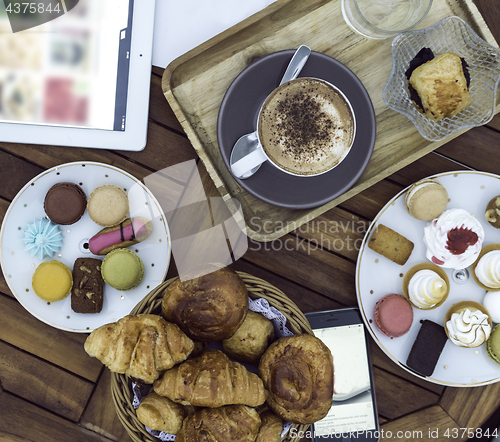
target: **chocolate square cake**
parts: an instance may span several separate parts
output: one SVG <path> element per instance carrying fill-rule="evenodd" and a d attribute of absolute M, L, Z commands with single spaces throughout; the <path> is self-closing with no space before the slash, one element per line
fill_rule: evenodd
<path fill-rule="evenodd" d="M 448 338 L 444 329 L 442 326 L 429 320 L 424 320 L 409 355 L 406 363 L 408 367 L 425 376 L 431 376 L 434 371 L 435 367 Z"/>
<path fill-rule="evenodd" d="M 71 307 L 74 312 L 79 313 L 99 313 L 102 309 L 103 303 L 104 281 L 101 274 L 101 267 L 102 261 L 94 258 L 77 258 L 73 267 L 73 285 L 71 297 Z"/>

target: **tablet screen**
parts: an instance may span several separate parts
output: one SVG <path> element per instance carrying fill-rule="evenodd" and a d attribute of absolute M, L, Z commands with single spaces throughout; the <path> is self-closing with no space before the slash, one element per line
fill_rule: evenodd
<path fill-rule="evenodd" d="M 132 22 L 133 0 L 41 0 L 31 4 L 13 0 L 5 0 L 5 6 L 0 4 L 0 122 L 99 129 L 110 131 L 124 131 L 126 124 L 126 111 L 129 70 L 129 62 Z M 22 20 L 29 14 L 29 7 L 39 16 L 39 20 L 46 23 L 23 30 Z M 20 23 L 12 21 L 17 9 L 25 12 Z"/>

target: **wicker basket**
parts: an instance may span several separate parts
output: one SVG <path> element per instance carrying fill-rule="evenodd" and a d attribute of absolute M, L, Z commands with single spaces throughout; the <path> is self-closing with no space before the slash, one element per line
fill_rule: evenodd
<path fill-rule="evenodd" d="M 237 272 L 245 283 L 251 299 L 265 298 L 271 304 L 286 316 L 288 329 L 295 334 L 302 333 L 313 334 L 310 326 L 304 315 L 299 309 L 285 294 L 275 287 L 261 279 L 242 272 Z M 112 395 L 117 414 L 129 435 L 134 442 L 158 442 L 159 440 L 148 433 L 142 423 L 137 419 L 135 411 L 132 405 L 133 397 L 130 378 L 122 374 L 112 373 L 111 386 Z M 159 285 L 146 296 L 132 311 L 132 315 L 141 313 L 160 314 L 163 291 L 178 278 L 173 278 Z M 309 425 L 294 425 L 295 430 L 294 434 L 307 431 Z M 288 442 L 297 442 L 299 437 L 290 437 L 290 430 L 282 440 Z"/>

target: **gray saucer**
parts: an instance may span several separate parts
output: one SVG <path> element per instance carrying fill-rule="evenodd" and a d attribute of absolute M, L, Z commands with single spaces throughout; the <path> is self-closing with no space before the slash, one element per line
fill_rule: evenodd
<path fill-rule="evenodd" d="M 349 153 L 341 164 L 325 174 L 314 177 L 298 177 L 282 172 L 267 162 L 262 164 L 259 170 L 252 176 L 244 180 L 236 179 L 240 186 L 259 199 L 276 206 L 295 209 L 306 209 L 322 205 L 339 196 L 351 188 L 365 169 L 372 154 L 375 141 L 376 129 L 375 115 L 370 97 L 359 79 L 346 67 L 336 60 L 322 53 L 312 52 L 299 77 L 314 77 L 324 79 L 339 88 L 348 98 L 354 111 L 357 123 L 354 143 Z M 257 60 L 242 71 L 229 87 L 223 99 L 219 112 L 217 126 L 218 143 L 222 157 L 228 169 L 231 151 L 236 141 L 244 134 L 255 131 L 258 112 L 264 100 L 278 85 L 295 50 L 287 50 L 270 54 Z"/>

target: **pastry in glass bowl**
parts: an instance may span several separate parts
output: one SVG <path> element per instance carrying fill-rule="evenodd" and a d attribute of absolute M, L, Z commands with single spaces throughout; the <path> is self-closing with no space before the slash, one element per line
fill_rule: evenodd
<path fill-rule="evenodd" d="M 454 53 L 448 52 L 435 56 L 429 48 L 423 48 L 416 56 L 406 74 L 409 81 L 409 89 L 411 98 L 418 110 L 427 117 L 435 121 L 439 121 L 445 118 L 454 116 L 471 105 L 471 99 L 469 91 L 470 78 L 466 61 Z"/>

